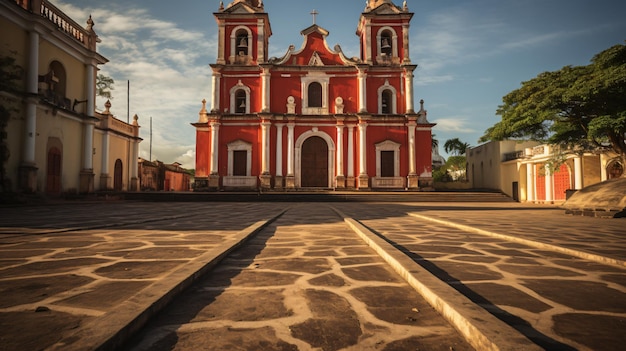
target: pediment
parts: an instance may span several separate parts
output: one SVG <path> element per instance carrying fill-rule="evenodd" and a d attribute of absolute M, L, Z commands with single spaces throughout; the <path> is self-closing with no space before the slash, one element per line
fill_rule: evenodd
<path fill-rule="evenodd" d="M 368 13 L 372 14 L 379 15 L 392 15 L 404 13 L 404 11 L 396 6 L 392 4 L 383 4 L 372 10 Z"/>

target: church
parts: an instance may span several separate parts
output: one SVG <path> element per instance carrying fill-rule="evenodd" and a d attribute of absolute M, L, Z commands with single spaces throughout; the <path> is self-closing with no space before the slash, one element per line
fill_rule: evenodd
<path fill-rule="evenodd" d="M 388 0 L 369 0 L 360 17 L 356 32 L 360 45 L 360 57 L 346 57 L 339 45 L 330 48 L 326 40 L 329 32 L 315 23 L 301 31 L 303 42 L 300 48 L 290 45 L 283 57 L 268 57 L 271 30 L 269 14 L 265 12 L 262 0 L 236 0 L 225 6 L 222 2 L 214 16 L 219 27 L 217 60 L 212 65 L 212 91 L 209 108 L 203 100 L 197 123 L 192 123 L 196 130 L 196 170 L 194 187 L 196 191 L 333 189 L 338 190 L 432 190 L 432 133 L 433 123 L 429 123 L 423 101 L 416 106 L 414 99 L 414 72 L 417 67 L 410 59 L 409 27 L 413 16 L 405 1 L 401 7 Z"/>

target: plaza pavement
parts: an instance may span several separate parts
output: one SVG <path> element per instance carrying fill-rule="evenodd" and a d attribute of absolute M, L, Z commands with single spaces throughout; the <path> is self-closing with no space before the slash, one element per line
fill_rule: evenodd
<path fill-rule="evenodd" d="M 238 342 L 245 349 L 290 350 L 300 349 L 347 350 L 464 350 L 468 349 L 535 350 L 613 350 L 623 345 L 626 316 L 625 220 L 567 216 L 557 208 L 503 203 L 292 203 L 270 202 L 242 203 L 154 203 L 113 201 L 96 203 L 76 202 L 0 209 L 0 350 L 35 349 L 70 350 L 118 349 L 147 322 L 149 326 L 132 344 L 134 349 L 228 349 Z M 236 245 L 256 233 L 249 243 L 236 252 Z M 215 264 L 229 253 L 233 254 L 220 264 Z"/>

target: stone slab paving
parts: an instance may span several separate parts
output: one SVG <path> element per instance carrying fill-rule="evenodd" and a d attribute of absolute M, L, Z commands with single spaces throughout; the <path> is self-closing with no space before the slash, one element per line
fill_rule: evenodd
<path fill-rule="evenodd" d="M 217 269 L 179 298 L 153 321 L 128 347 L 132 350 L 364 350 L 426 350 L 457 351 L 473 349 L 446 320 L 398 275 L 325 204 L 294 204 L 285 214 L 263 230 L 247 244 L 229 256 Z"/>
<path fill-rule="evenodd" d="M 417 262 L 502 320 L 513 326 L 546 350 L 622 350 L 626 337 L 626 268 L 620 263 L 626 259 L 626 222 L 622 219 L 604 219 L 563 215 L 563 210 L 546 207 L 525 207 L 513 204 L 484 205 L 384 204 L 350 204 L 341 208 L 346 214 L 360 220 L 363 224 L 381 234 Z M 479 234 L 452 226 L 458 223 L 480 229 L 611 257 L 618 264 L 604 264 L 544 249 L 539 245 L 531 246 Z M 429 221 L 426 217 L 441 220 L 437 222 Z M 423 217 L 409 216 L 413 213 Z"/>
<path fill-rule="evenodd" d="M 285 205 L 230 203 L 217 206 L 210 204 L 185 204 L 113 202 L 109 203 L 75 203 L 0 209 L 0 331 L 0 350 L 93 349 L 135 318 L 134 314 L 150 306 L 221 254 L 221 247 L 231 248 L 239 237 L 249 235 L 246 230 L 276 214 Z"/>

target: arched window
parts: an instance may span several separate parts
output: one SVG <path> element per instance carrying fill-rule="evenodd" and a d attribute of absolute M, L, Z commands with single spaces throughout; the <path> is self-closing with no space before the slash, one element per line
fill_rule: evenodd
<path fill-rule="evenodd" d="M 235 114 L 249 114 L 251 105 L 250 98 L 251 89 L 243 83 L 240 79 L 237 84 L 233 86 L 230 90 L 230 113 Z"/>
<path fill-rule="evenodd" d="M 397 93 L 395 88 L 391 85 L 390 85 L 388 80 L 386 80 L 384 85 L 380 86 L 378 89 L 378 114 L 397 114 L 397 103 L 396 99 Z"/>
<path fill-rule="evenodd" d="M 240 114 L 245 114 L 247 110 L 246 108 L 247 106 L 246 102 L 247 98 L 245 90 L 241 89 L 240 89 L 236 91 L 235 96 L 235 113 Z"/>
<path fill-rule="evenodd" d="M 380 40 L 380 52 L 388 56 L 392 56 L 393 52 L 393 36 L 390 30 L 385 30 L 381 33 Z"/>
<path fill-rule="evenodd" d="M 308 89 L 308 107 L 316 107 L 320 108 L 323 106 L 322 101 L 322 85 L 317 82 L 313 82 L 309 84 Z"/>
<path fill-rule="evenodd" d="M 622 176 L 624 169 L 620 162 L 616 161 L 615 161 L 607 167 L 607 172 L 609 180 L 610 179 L 618 178 Z"/>
<path fill-rule="evenodd" d="M 249 52 L 248 33 L 248 32 L 242 29 L 241 29 L 237 31 L 236 36 L 236 50 L 237 56 L 247 56 Z"/>
<path fill-rule="evenodd" d="M 384 114 L 389 114 L 393 113 L 392 109 L 392 105 L 393 93 L 390 89 L 384 89 L 381 95 L 381 113 Z"/>

